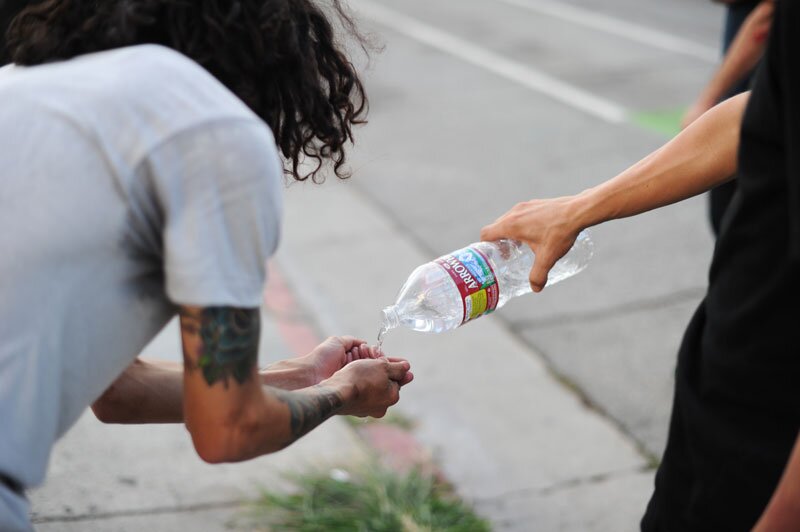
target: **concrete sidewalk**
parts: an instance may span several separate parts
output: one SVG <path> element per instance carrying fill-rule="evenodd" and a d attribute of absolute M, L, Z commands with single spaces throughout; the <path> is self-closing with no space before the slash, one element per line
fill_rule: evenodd
<path fill-rule="evenodd" d="M 284 474 L 352 466 L 366 457 L 363 444 L 341 419 L 333 420 L 290 448 L 278 453 L 241 464 L 207 465 L 199 459 L 183 426 L 104 426 L 87 413 L 57 446 L 52 457 L 49 475 L 44 486 L 30 493 L 35 529 L 42 531 L 120 531 L 173 532 L 180 529 L 209 531 L 226 530 L 244 517 L 247 502 L 257 498 L 261 490 L 279 491 L 288 488 Z"/>

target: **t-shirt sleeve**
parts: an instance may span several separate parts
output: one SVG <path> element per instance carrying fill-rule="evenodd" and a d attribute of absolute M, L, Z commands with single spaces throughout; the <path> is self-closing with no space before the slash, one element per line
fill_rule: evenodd
<path fill-rule="evenodd" d="M 147 161 L 155 195 L 163 216 L 163 266 L 167 297 L 178 305 L 256 307 L 261 305 L 263 287 L 266 277 L 266 261 L 276 248 L 279 239 L 282 204 L 282 170 L 272 134 L 264 124 L 254 121 L 231 120 L 210 125 L 196 127 L 171 139 L 152 152 Z"/>

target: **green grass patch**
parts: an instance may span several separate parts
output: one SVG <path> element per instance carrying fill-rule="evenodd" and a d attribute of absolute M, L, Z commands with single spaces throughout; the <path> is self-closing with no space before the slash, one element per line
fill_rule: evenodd
<path fill-rule="evenodd" d="M 265 493 L 255 504 L 251 516 L 256 529 L 278 532 L 440 532 L 489 532 L 490 528 L 487 522 L 478 516 L 456 496 L 449 487 L 416 471 L 405 474 L 399 474 L 374 464 L 354 472 L 337 471 L 300 475 L 290 478 L 297 490 L 290 494 Z"/>
<path fill-rule="evenodd" d="M 633 123 L 643 128 L 663 135 L 669 138 L 675 137 L 681 130 L 680 125 L 685 109 L 680 107 L 680 109 L 646 112 L 637 112 L 631 113 L 630 118 Z"/>
<path fill-rule="evenodd" d="M 645 455 L 647 461 L 643 471 L 654 471 L 658 469 L 660 465 L 661 461 L 659 457 L 651 453 L 647 452 Z"/>

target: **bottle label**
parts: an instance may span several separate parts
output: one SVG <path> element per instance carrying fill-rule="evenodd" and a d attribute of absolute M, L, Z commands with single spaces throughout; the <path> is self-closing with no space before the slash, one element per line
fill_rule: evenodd
<path fill-rule="evenodd" d="M 461 324 L 491 312 L 497 307 L 499 296 L 499 290 L 494 272 L 486 256 L 480 251 L 472 247 L 466 247 L 439 258 L 434 261 L 447 272 L 456 284 L 462 299 L 464 312 Z"/>

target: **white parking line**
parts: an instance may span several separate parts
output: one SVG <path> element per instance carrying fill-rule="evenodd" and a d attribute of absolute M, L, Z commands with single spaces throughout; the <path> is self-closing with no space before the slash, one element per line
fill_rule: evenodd
<path fill-rule="evenodd" d="M 463 60 L 540 93 L 569 106 L 611 123 L 620 123 L 625 121 L 628 113 L 623 107 L 594 95 L 579 88 L 559 80 L 521 63 L 512 60 L 394 10 L 368 0 L 357 0 L 351 4 L 363 14 L 376 22 L 408 37 Z"/>
<path fill-rule="evenodd" d="M 551 0 L 493 0 L 502 3 L 531 11 L 610 34 L 652 47 L 671 52 L 690 56 L 707 62 L 718 63 L 720 59 L 720 52 L 714 48 L 659 30 L 630 22 L 579 7 Z"/>

